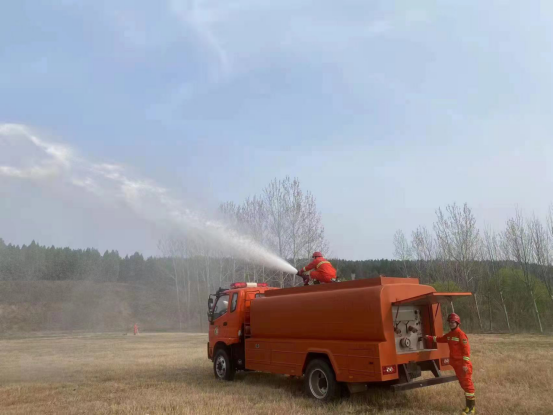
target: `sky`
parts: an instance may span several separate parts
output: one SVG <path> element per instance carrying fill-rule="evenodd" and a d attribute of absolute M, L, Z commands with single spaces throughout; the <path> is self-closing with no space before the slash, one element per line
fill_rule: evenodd
<path fill-rule="evenodd" d="M 0 166 L 28 166 L 38 161 L 48 170 L 45 152 L 62 166 L 67 159 L 36 143 L 58 143 L 74 162 L 91 166 L 124 166 L 125 171 L 168 189 L 194 211 L 209 211 L 225 200 L 240 203 L 247 197 L 260 194 L 273 178 L 298 177 L 303 188 L 314 193 L 331 248 L 329 255 L 349 259 L 393 258 L 393 233 L 399 228 L 409 235 L 418 225 L 432 226 L 436 209 L 454 203 L 469 203 L 480 225 L 501 229 L 517 207 L 529 214 L 546 215 L 553 198 L 552 63 L 552 2 L 544 1 L 375 1 L 249 0 L 181 1 L 20 0 L 0 4 L 0 126 L 15 126 L 37 140 L 0 140 Z M 6 169 L 0 176 L 0 238 L 19 245 L 35 240 L 41 244 L 159 254 L 156 242 L 161 233 L 157 225 L 123 209 L 113 209 L 105 193 L 102 200 L 77 189 L 69 192 L 54 181 L 23 178 Z"/>

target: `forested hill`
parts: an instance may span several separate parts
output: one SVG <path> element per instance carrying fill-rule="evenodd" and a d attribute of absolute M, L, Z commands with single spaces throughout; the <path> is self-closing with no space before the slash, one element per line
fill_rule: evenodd
<path fill-rule="evenodd" d="M 102 255 L 98 250 L 91 248 L 85 250 L 42 246 L 33 241 L 28 245 L 19 246 L 5 243 L 0 237 L 0 281 L 84 281 L 110 282 L 153 283 L 158 284 L 171 281 L 173 264 L 170 259 L 161 257 L 144 257 L 141 253 L 136 253 L 122 257 L 117 251 L 105 251 Z M 333 259 L 333 263 L 343 279 L 350 279 L 352 274 L 356 274 L 357 278 L 369 278 L 381 275 L 394 276 L 401 276 L 402 270 L 401 261 L 385 259 L 357 261 L 338 259 Z"/>
<path fill-rule="evenodd" d="M 103 255 L 95 249 L 78 249 L 46 247 L 33 242 L 29 245 L 15 246 L 0 240 L 0 314 L 3 322 L 0 331 L 55 329 L 122 330 L 137 321 L 153 330 L 173 329 L 178 330 L 201 331 L 206 328 L 206 300 L 209 294 L 233 281 L 264 281 L 275 286 L 300 284 L 300 278 L 293 276 L 283 277 L 280 273 L 233 258 L 209 257 L 200 253 L 167 257 L 144 257 L 139 253 L 122 257 L 115 251 L 106 251 Z M 538 331 L 536 313 L 540 316 L 544 331 L 552 331 L 552 296 L 540 276 L 552 270 L 532 263 L 527 268 L 528 276 L 524 276 L 518 264 L 512 261 L 476 261 L 474 283 L 470 288 L 477 300 L 463 299 L 455 310 L 464 314 L 466 329 L 476 331 Z M 469 290 L 456 277 L 456 264 L 450 261 L 382 260 L 355 261 L 330 258 L 341 280 L 371 278 L 381 275 L 402 277 L 407 275 L 420 278 L 421 283 L 431 284 L 439 291 L 465 291 Z M 538 309 L 533 308 L 529 293 L 530 280 Z M 298 262 L 303 265 L 309 259 L 303 259 Z"/>

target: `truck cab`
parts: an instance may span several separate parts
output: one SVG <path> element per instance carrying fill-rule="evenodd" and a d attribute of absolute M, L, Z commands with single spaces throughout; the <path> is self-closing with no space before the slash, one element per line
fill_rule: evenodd
<path fill-rule="evenodd" d="M 231 284 L 230 289 L 220 289 L 209 297 L 208 301 L 209 341 L 207 345 L 208 358 L 214 362 L 214 373 L 217 378 L 224 380 L 232 380 L 236 371 L 245 369 L 245 352 L 244 342 L 246 338 L 250 337 L 250 305 L 254 299 L 264 296 L 266 291 L 277 289 L 268 287 L 266 283 L 238 282 Z"/>

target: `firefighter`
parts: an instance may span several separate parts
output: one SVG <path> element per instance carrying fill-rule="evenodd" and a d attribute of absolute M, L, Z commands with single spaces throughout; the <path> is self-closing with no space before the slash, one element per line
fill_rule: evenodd
<path fill-rule="evenodd" d="M 312 256 L 313 260 L 311 263 L 299 270 L 298 275 L 304 279 L 304 284 L 307 285 L 310 279 L 312 279 L 320 283 L 327 283 L 336 282 L 336 271 L 329 261 L 326 260 L 320 252 L 314 252 Z"/>
<path fill-rule="evenodd" d="M 450 364 L 454 369 L 460 384 L 465 393 L 466 403 L 466 407 L 461 414 L 475 414 L 475 389 L 471 378 L 473 371 L 472 364 L 470 360 L 470 345 L 466 334 L 459 327 L 461 323 L 460 317 L 457 314 L 453 313 L 449 315 L 447 320 L 452 331 L 440 337 L 432 336 L 426 336 L 427 339 L 439 343 L 447 343 L 450 351 Z"/>

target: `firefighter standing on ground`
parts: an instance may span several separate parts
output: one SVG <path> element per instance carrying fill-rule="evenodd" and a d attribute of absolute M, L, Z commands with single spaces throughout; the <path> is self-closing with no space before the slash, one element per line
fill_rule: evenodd
<path fill-rule="evenodd" d="M 304 284 L 307 285 L 310 279 L 316 280 L 321 283 L 327 283 L 336 282 L 336 271 L 329 261 L 326 260 L 320 252 L 314 252 L 312 256 L 313 261 L 298 271 L 298 275 L 304 279 Z"/>
<path fill-rule="evenodd" d="M 448 321 L 451 331 L 441 337 L 431 336 L 426 336 L 427 340 L 432 340 L 438 343 L 447 343 L 450 351 L 450 364 L 454 369 L 460 384 L 465 393 L 466 401 L 466 407 L 461 414 L 475 414 L 475 389 L 471 378 L 473 370 L 470 358 L 470 345 L 466 334 L 461 330 L 459 326 L 461 322 L 460 318 L 457 314 L 453 313 L 448 316 Z"/>

